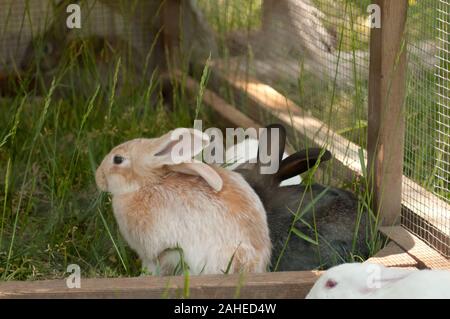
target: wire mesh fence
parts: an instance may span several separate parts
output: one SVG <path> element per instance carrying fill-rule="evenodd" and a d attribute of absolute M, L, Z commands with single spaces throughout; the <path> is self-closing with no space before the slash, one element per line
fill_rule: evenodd
<path fill-rule="evenodd" d="M 438 50 L 439 48 L 438 58 L 439 60 L 436 66 L 437 69 L 435 73 L 437 92 L 437 103 L 438 107 L 437 114 L 437 129 L 438 135 L 436 148 L 437 152 L 436 161 L 437 159 L 437 169 L 435 175 L 437 179 L 434 185 L 437 194 L 446 201 L 450 201 L 449 195 L 450 183 L 450 102 L 449 104 L 450 96 L 449 92 L 450 88 L 450 78 L 449 74 L 450 70 L 450 48 L 449 44 L 450 36 L 450 2 L 445 0 L 440 0 L 437 10 Z"/>
<path fill-rule="evenodd" d="M 329 148 L 342 154 L 340 160 L 346 163 L 358 161 L 357 148 L 364 149 L 366 145 L 367 125 L 367 107 L 369 60 L 369 42 L 370 30 L 367 9 L 368 1 L 330 1 L 326 0 L 276 1 L 248 1 L 246 6 L 241 6 L 241 1 L 199 1 L 199 5 L 208 21 L 219 36 L 220 42 L 220 60 L 227 65 L 226 72 L 235 73 L 247 78 L 251 77 L 257 81 L 268 84 L 301 108 L 301 119 L 313 117 L 321 123 L 311 135 L 317 135 L 321 131 L 332 129 L 325 138 Z M 353 182 L 359 177 L 348 178 L 348 172 L 333 168 L 331 164 L 321 178 L 322 182 L 357 189 Z M 296 150 L 310 146 L 310 140 L 301 138 L 292 139 Z M 315 142 L 322 146 L 325 142 L 316 136 Z M 346 139 L 328 139 L 338 135 Z"/>
<path fill-rule="evenodd" d="M 331 127 L 347 137 L 364 145 L 364 133 L 367 123 L 365 105 L 367 101 L 367 81 L 369 57 L 368 51 L 369 29 L 365 8 L 359 4 L 347 1 L 306 1 L 249 1 L 247 8 L 241 6 L 239 1 L 199 1 L 207 19 L 213 26 L 222 40 L 222 58 L 234 58 L 234 62 L 241 57 L 241 66 L 233 70 L 248 73 L 260 81 L 270 84 L 320 120 L 330 123 Z M 235 20 L 245 21 L 239 25 Z M 223 24 L 231 26 L 228 30 Z"/>
<path fill-rule="evenodd" d="M 338 140 L 343 144 L 334 146 L 346 150 L 349 141 L 362 149 L 366 148 L 368 100 L 369 49 L 370 29 L 367 10 L 370 0 L 190 0 L 181 2 L 189 12 L 179 40 L 188 47 L 185 51 L 194 62 L 204 63 L 210 51 L 214 62 L 226 63 L 230 72 L 240 73 L 268 84 L 302 108 L 305 114 L 313 116 L 346 140 Z M 409 61 L 407 87 L 404 174 L 408 179 L 404 200 L 408 208 L 403 214 L 402 223 L 444 254 L 450 256 L 450 213 L 447 208 L 450 201 L 450 94 L 449 17 L 450 5 L 448 0 L 410 0 L 407 24 Z M 160 42 L 162 36 L 161 1 L 82 1 L 83 28 L 63 34 L 61 39 L 44 46 L 44 63 L 51 69 L 63 56 L 59 48 L 80 47 L 73 42 L 78 38 L 89 39 L 103 48 L 97 51 L 96 59 L 112 71 L 109 76 L 113 76 L 116 59 L 112 62 L 105 57 L 104 47 L 116 52 L 122 42 L 127 44 L 122 57 L 133 51 L 130 63 L 138 63 L 132 66 L 131 73 L 150 76 L 142 70 L 150 53 L 153 57 L 148 64 L 153 68 L 159 67 L 158 61 L 166 61 L 166 50 Z M 16 1 L 0 0 L 0 81 L 7 73 L 13 73 L 32 58 L 26 55 L 31 42 L 54 27 L 56 14 L 67 16 L 65 11 L 58 12 L 55 8 L 60 1 Z M 297 148 L 305 147 L 305 141 L 298 140 Z M 172 15 L 172 21 L 180 18 Z M 431 195 L 417 196 L 427 192 Z"/>
<path fill-rule="evenodd" d="M 208 20 L 224 40 L 222 56 L 247 55 L 242 61 L 245 71 L 261 81 L 270 84 L 301 107 L 340 134 L 360 147 L 366 148 L 369 55 L 368 51 L 370 31 L 367 9 L 371 1 L 337 1 L 316 0 L 312 1 L 252 1 L 247 8 L 241 8 L 239 1 L 199 1 Z M 404 171 L 404 198 L 405 210 L 402 217 L 403 224 L 445 255 L 449 256 L 450 214 L 448 203 L 450 199 L 449 182 L 449 82 L 448 42 L 449 6 L 448 1 L 420 0 L 411 1 L 407 18 L 408 52 L 408 71 L 405 113 L 406 121 Z M 235 49 L 236 45 L 244 36 L 247 40 L 240 51 Z M 237 19 L 242 23 L 231 23 L 228 30 L 224 25 Z"/>
<path fill-rule="evenodd" d="M 418 185 L 411 183 L 404 184 L 406 191 L 403 200 L 409 204 L 408 209 L 403 212 L 402 221 L 404 225 L 446 256 L 450 256 L 450 214 L 449 207 L 450 197 L 448 168 L 450 159 L 448 150 L 449 134 L 449 73 L 448 53 L 449 29 L 449 11 L 450 7 L 448 1 L 425 1 L 416 1 L 411 4 L 408 19 L 408 42 L 409 50 L 408 87 L 406 102 L 406 120 L 404 170 L 404 174 L 424 189 L 418 189 Z M 429 196 L 418 196 L 425 190 L 434 194 Z"/>

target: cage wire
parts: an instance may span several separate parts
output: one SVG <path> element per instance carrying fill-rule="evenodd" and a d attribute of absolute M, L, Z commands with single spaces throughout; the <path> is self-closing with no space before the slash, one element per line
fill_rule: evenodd
<path fill-rule="evenodd" d="M 239 67 L 229 68 L 233 71 L 247 73 L 262 82 L 269 84 L 295 102 L 312 115 L 331 126 L 335 130 L 351 140 L 364 146 L 366 142 L 363 133 L 367 125 L 365 106 L 367 102 L 367 81 L 369 57 L 368 51 L 369 31 L 366 10 L 359 2 L 318 0 L 284 1 L 247 1 L 243 7 L 240 1 L 210 1 L 199 1 L 207 19 L 218 33 L 221 40 L 222 58 L 231 59 L 234 65 L 239 64 Z"/>
<path fill-rule="evenodd" d="M 437 103 L 438 107 L 437 126 L 438 135 L 436 148 L 438 153 L 436 158 L 438 163 L 438 168 L 435 175 L 438 180 L 434 183 L 437 195 L 449 202 L 450 176 L 450 122 L 450 102 L 449 104 L 450 96 L 449 92 L 450 88 L 449 64 L 450 66 L 450 48 L 449 44 L 450 36 L 450 2 L 446 0 L 440 0 L 439 2 L 437 18 L 439 59 L 435 76 L 437 79 L 437 93 L 438 99 Z"/>
<path fill-rule="evenodd" d="M 244 6 L 242 1 L 199 0 L 199 4 L 206 18 L 217 33 L 220 40 L 220 58 L 227 66 L 227 72 L 240 74 L 246 77 L 251 76 L 260 82 L 268 84 L 301 107 L 305 115 L 315 117 L 323 123 L 321 130 L 330 127 L 335 133 L 347 138 L 340 143 L 328 140 L 334 149 L 338 149 L 344 154 L 348 154 L 349 141 L 362 148 L 366 148 L 369 53 L 368 49 L 370 32 L 366 9 L 369 1 L 289 0 L 280 1 L 258 0 L 246 1 Z M 341 171 L 332 169 L 332 164 L 327 167 L 326 172 L 318 177 L 321 182 L 356 189 L 354 182 L 340 176 Z M 295 149 L 299 149 L 311 146 L 308 140 L 298 137 L 291 141 Z M 245 109 L 245 105 L 238 106 Z M 347 176 L 349 172 L 342 172 Z"/>
<path fill-rule="evenodd" d="M 269 84 L 339 134 L 361 147 L 366 148 L 369 55 L 368 51 L 370 32 L 367 9 L 371 1 L 355 0 L 345 0 L 277 1 L 248 1 L 246 6 L 242 6 L 240 1 L 205 1 L 199 1 L 208 20 L 221 37 L 222 58 L 239 59 L 240 67 L 231 69 L 249 74 L 264 83 Z M 402 213 L 402 224 L 444 255 L 449 257 L 450 235 L 449 146 L 450 142 L 449 99 L 449 4 L 448 0 L 410 0 L 407 21 L 408 62 L 406 106 L 406 120 L 404 170 L 405 177 L 403 202 L 406 208 Z M 345 149 L 346 145 L 333 145 Z"/>
<path fill-rule="evenodd" d="M 228 71 L 251 76 L 270 85 L 300 106 L 306 113 L 315 117 L 360 148 L 366 149 L 370 26 L 366 7 L 372 2 L 367 0 L 190 0 L 181 2 L 190 10 L 189 25 L 183 25 L 184 40 L 194 51 L 200 49 L 211 54 L 214 62 L 226 63 Z M 450 0 L 410 0 L 407 23 L 408 43 L 408 64 L 404 174 L 411 182 L 405 183 L 408 190 L 402 202 L 409 208 L 402 213 L 402 224 L 446 256 L 450 256 L 450 206 L 450 151 L 449 18 Z M 59 48 L 70 48 L 70 41 L 77 38 L 108 39 L 100 42 L 103 46 L 117 49 L 117 42 L 127 42 L 126 52 L 137 51 L 138 55 L 133 53 L 134 73 L 138 74 L 149 51 L 154 48 L 151 66 L 156 67 L 165 57 L 164 48 L 152 45 L 161 27 L 159 16 L 161 1 L 107 1 L 81 0 L 83 29 L 68 32 L 44 50 L 50 65 L 59 59 Z M 36 38 L 53 28 L 57 14 L 54 7 L 65 1 L 11 0 L 0 0 L 0 80 L 7 74 L 17 70 L 28 59 L 27 50 Z M 195 62 L 204 63 L 207 55 L 194 53 L 191 57 Z M 102 61 L 110 70 L 114 63 Z M 417 196 L 427 190 L 431 195 Z M 303 140 L 295 148 L 305 147 Z M 337 145 L 342 150 L 349 145 Z"/>
<path fill-rule="evenodd" d="M 74 63 L 71 76 L 81 81 L 81 77 L 74 72 L 90 72 L 95 74 L 89 77 L 93 83 L 83 84 L 88 88 L 95 87 L 95 83 L 99 81 L 105 85 L 113 75 L 115 64 L 120 63 L 120 74 L 119 85 L 122 81 L 128 81 L 130 86 L 140 84 L 143 76 L 148 75 L 146 71 L 155 69 L 164 54 L 158 32 L 161 28 L 158 10 L 161 6 L 160 1 L 88 0 L 49 0 L 45 1 L 33 0 L 22 0 L 18 1 L 0 0 L 0 90 L 0 95 L 6 91 L 5 78 L 12 84 L 11 78 L 27 76 L 31 77 L 41 75 L 48 88 L 52 79 L 64 63 Z M 70 13 L 65 11 L 69 4 L 78 4 L 81 9 L 81 28 L 68 28 L 65 23 Z M 69 79 L 62 79 L 62 85 L 69 84 Z M 88 62 L 97 64 L 95 68 L 87 66 Z"/>
<path fill-rule="evenodd" d="M 46 32 L 51 31 L 52 25 L 58 19 L 57 15 L 56 8 L 61 1 L 46 1 L 26 0 L 20 1 L 0 0 L 0 69 L 3 74 L 14 70 L 19 71 L 22 63 L 26 58 L 26 51 L 35 40 Z M 100 2 L 90 1 L 82 3 L 82 14 L 83 28 L 79 30 L 86 36 L 122 36 L 121 31 L 125 31 L 121 16 Z M 46 59 L 51 59 L 58 60 L 57 52 L 57 48 L 52 48 L 49 42 L 45 49 Z M 58 25 L 58 29 L 63 29 L 69 38 L 74 38 L 73 34 L 65 26 L 65 20 L 62 20 L 64 23 Z M 64 47 L 63 43 L 57 43 L 62 47 Z"/>
<path fill-rule="evenodd" d="M 450 160 L 449 151 L 449 137 L 450 133 L 449 108 L 450 91 L 449 78 L 449 13 L 450 6 L 448 1 L 444 0 L 435 1 L 431 0 L 423 0 L 410 3 L 407 24 L 409 55 L 406 104 L 406 117 L 404 175 L 415 183 L 404 183 L 404 194 L 403 202 L 408 203 L 407 208 L 402 213 L 402 224 L 445 256 L 450 257 L 450 215 L 449 164 Z M 425 195 L 427 191 L 433 195 Z"/>

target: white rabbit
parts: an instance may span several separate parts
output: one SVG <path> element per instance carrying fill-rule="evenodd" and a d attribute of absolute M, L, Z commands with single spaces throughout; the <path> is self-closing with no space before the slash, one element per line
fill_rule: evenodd
<path fill-rule="evenodd" d="M 242 164 L 249 162 L 252 160 L 256 161 L 259 145 L 258 139 L 250 137 L 240 142 L 235 145 L 230 146 L 226 151 L 225 156 L 227 165 L 226 167 L 227 169 L 234 170 Z M 297 175 L 281 182 L 280 186 L 297 185 L 301 184 L 301 176 Z M 282 158 L 283 159 L 289 156 L 285 151 Z"/>
<path fill-rule="evenodd" d="M 439 298 L 450 299 L 450 271 L 442 270 L 415 270 L 399 268 L 389 268 L 378 264 L 362 263 L 351 263 L 340 265 L 329 269 L 319 278 L 307 296 L 306 299 L 330 299 L 334 298 L 341 299 L 353 298 L 358 299 L 401 299 L 405 298 L 412 299 Z"/>
<path fill-rule="evenodd" d="M 182 248 L 184 260 L 193 274 L 223 273 L 231 264 L 230 272 L 246 271 L 251 272 L 265 272 L 270 260 L 271 245 L 264 207 L 253 190 L 238 173 L 192 160 L 209 142 L 209 136 L 197 130 L 179 128 L 158 138 L 132 140 L 115 147 L 104 159 L 96 172 L 96 182 L 100 190 L 111 192 L 114 214 L 122 234 L 132 249 L 136 251 L 147 269 L 154 273 L 160 267 L 161 274 L 171 274 L 178 261 L 177 252 L 171 249 Z"/>

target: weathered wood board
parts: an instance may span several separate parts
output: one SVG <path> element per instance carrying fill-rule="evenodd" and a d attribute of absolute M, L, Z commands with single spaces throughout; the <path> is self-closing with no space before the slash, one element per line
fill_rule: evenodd
<path fill-rule="evenodd" d="M 304 298 L 319 276 L 319 272 L 302 271 L 300 272 L 285 272 L 254 274 L 211 275 L 193 276 L 188 279 L 188 289 L 185 288 L 187 280 L 184 276 L 170 277 L 159 277 L 145 276 L 134 278 L 109 278 L 81 279 L 81 288 L 67 288 L 65 279 L 58 280 L 30 281 L 17 281 L 0 283 L 0 298 L 204 298 L 208 299 L 223 298 L 266 298 L 270 299 L 285 298 Z"/>
<path fill-rule="evenodd" d="M 393 226 L 389 227 L 380 227 L 380 231 L 387 236 L 416 260 L 418 260 L 420 268 L 441 269 L 450 269 L 450 260 L 446 258 L 430 247 L 424 242 L 401 226 Z"/>

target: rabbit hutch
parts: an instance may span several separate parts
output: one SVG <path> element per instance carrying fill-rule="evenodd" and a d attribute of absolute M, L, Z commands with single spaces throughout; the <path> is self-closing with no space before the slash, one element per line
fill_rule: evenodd
<path fill-rule="evenodd" d="M 325 148 L 332 154 L 332 159 L 319 165 L 311 178 L 318 183 L 352 191 L 358 201 L 358 211 L 368 215 L 370 236 L 367 256 L 342 256 L 336 263 L 366 261 L 396 267 L 450 269 L 450 0 L 207 0 L 47 0 L 0 0 L 0 103 L 1 107 L 0 166 L 1 227 L 0 232 L 0 298 L 22 297 L 231 298 L 303 298 L 320 275 L 321 268 L 298 271 L 274 271 L 258 274 L 183 275 L 168 277 L 140 276 L 140 264 L 118 232 L 108 196 L 96 191 L 93 175 L 101 159 L 114 144 L 139 136 L 157 136 L 176 127 L 191 127 L 194 119 L 204 120 L 203 126 L 257 128 L 280 122 L 287 130 L 287 154 L 311 147 Z M 69 264 L 77 264 L 81 270 L 81 287 L 69 288 L 66 282 Z M 292 235 L 316 244 L 319 239 L 294 231 Z"/>

